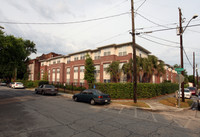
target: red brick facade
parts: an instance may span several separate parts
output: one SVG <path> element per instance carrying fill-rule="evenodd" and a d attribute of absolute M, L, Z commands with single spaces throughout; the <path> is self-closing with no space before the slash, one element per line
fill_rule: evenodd
<path fill-rule="evenodd" d="M 90 54 L 93 59 L 94 65 L 99 68 L 98 73 L 97 83 L 98 82 L 109 82 L 109 76 L 105 76 L 107 75 L 104 70 L 104 67 L 108 64 L 112 63 L 114 61 L 118 61 L 121 63 L 127 63 L 132 57 L 132 53 L 130 48 L 131 43 L 124 43 L 122 44 L 117 45 L 115 44 L 106 46 L 98 48 L 95 50 L 89 50 L 83 51 L 76 53 L 70 54 L 66 56 L 60 55 L 55 53 L 43 54 L 42 56 L 38 57 L 35 59 L 30 61 L 30 64 L 34 64 L 32 63 L 35 62 L 34 66 L 35 68 L 34 75 L 34 80 L 36 80 L 35 75 L 41 74 L 40 75 L 40 79 L 44 79 L 43 78 L 45 74 L 47 76 L 50 83 L 74 83 L 77 85 L 83 84 L 87 85 L 87 83 L 84 79 L 84 74 L 83 70 L 85 63 L 85 62 L 83 55 L 87 53 Z M 148 76 L 143 74 L 141 71 L 138 77 L 138 82 L 145 82 L 149 81 L 152 83 L 160 83 L 164 81 L 164 80 L 168 80 L 174 82 L 177 74 L 176 73 L 169 65 L 165 66 L 166 73 L 164 74 L 160 74 L 156 72 L 155 71 L 152 75 L 150 79 L 148 79 Z M 147 57 L 147 56 L 150 52 L 142 47 L 138 45 L 137 44 L 138 55 L 141 56 Z M 132 80 L 130 79 L 126 79 L 126 81 L 130 82 Z M 126 47 L 128 48 L 123 49 L 122 46 Z M 68 73 L 67 75 L 67 68 L 69 72 Z M 99 55 L 98 52 L 102 52 Z M 109 53 L 108 55 L 104 53 Z M 69 63 L 68 61 L 69 58 Z"/>

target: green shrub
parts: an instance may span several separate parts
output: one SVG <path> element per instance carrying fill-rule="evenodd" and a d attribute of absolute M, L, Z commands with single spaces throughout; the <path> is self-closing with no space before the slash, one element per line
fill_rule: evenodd
<path fill-rule="evenodd" d="M 149 83 L 138 83 L 137 86 L 137 98 L 151 98 L 157 96 L 166 94 L 173 93 L 178 89 L 178 84 L 168 83 L 155 84 Z M 103 92 L 110 95 L 113 98 L 130 99 L 134 98 L 133 97 L 133 84 L 131 83 L 95 83 L 96 89 L 98 89 Z"/>
<path fill-rule="evenodd" d="M 38 83 L 38 87 L 39 86 L 43 84 L 49 84 L 49 81 L 44 80 L 40 80 Z"/>

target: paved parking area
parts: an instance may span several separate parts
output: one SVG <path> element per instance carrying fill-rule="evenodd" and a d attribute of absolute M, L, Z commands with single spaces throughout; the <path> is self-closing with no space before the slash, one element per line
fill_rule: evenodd
<path fill-rule="evenodd" d="M 16 89 L 18 90 L 4 88 L 0 87 L 0 137 L 8 137 L 12 136 L 19 137 L 65 137 L 115 137 L 139 137 L 143 136 L 182 137 L 186 137 L 190 136 L 199 137 L 200 133 L 199 126 L 200 128 L 200 118 L 194 116 L 196 111 L 191 110 L 179 112 L 154 112 L 142 110 L 138 108 L 119 105 L 97 105 L 93 106 L 87 103 L 75 102 L 71 99 L 60 96 L 48 96 L 36 95 L 31 91 Z"/>

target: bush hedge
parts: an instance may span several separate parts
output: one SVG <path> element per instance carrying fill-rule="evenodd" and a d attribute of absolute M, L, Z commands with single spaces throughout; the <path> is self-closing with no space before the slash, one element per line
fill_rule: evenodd
<path fill-rule="evenodd" d="M 34 88 L 39 86 L 43 84 L 49 84 L 49 82 L 44 80 L 28 81 L 26 80 L 15 80 L 18 82 L 22 82 L 26 88 Z"/>
<path fill-rule="evenodd" d="M 156 96 L 163 95 L 171 93 L 174 93 L 177 89 L 178 91 L 178 84 L 170 83 L 153 84 L 151 83 L 138 83 L 137 86 L 137 98 L 151 98 Z M 130 99 L 134 98 L 133 97 L 133 84 L 131 83 L 95 83 L 96 89 L 98 89 L 105 93 L 110 94 L 111 98 Z"/>

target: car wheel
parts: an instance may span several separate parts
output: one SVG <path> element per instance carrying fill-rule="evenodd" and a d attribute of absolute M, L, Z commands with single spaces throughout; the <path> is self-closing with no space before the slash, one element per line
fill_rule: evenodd
<path fill-rule="evenodd" d="M 91 105 L 95 105 L 95 103 L 94 99 L 91 99 L 90 102 Z"/>
<path fill-rule="evenodd" d="M 78 102 L 78 98 L 76 97 L 74 97 L 74 101 Z"/>

